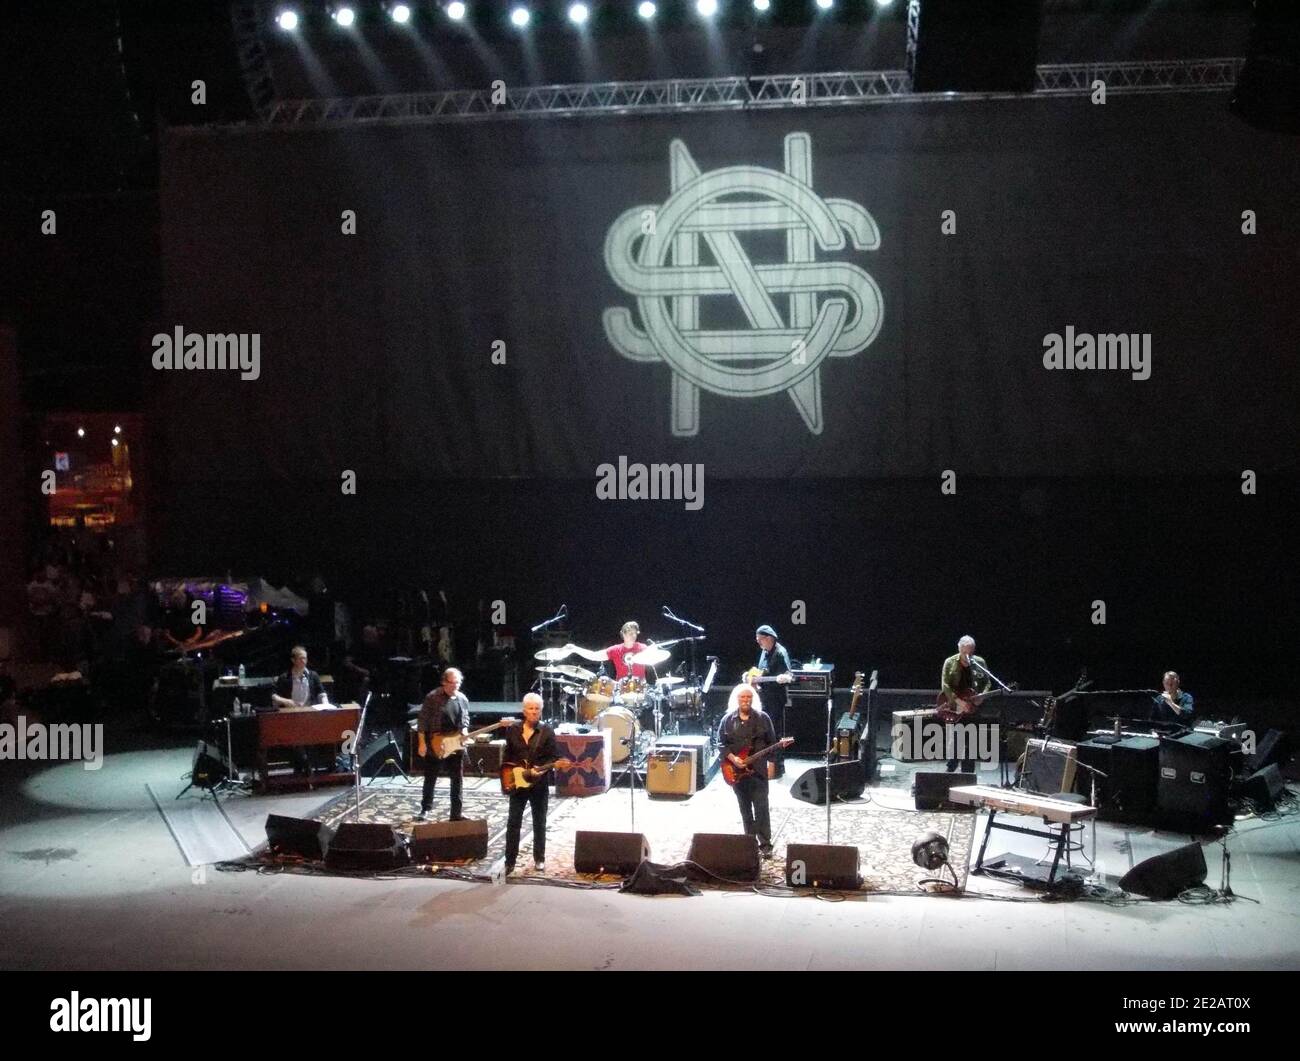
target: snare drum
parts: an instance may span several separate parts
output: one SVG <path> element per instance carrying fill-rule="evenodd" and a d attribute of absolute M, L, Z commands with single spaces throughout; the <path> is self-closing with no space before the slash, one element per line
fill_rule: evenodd
<path fill-rule="evenodd" d="M 614 680 L 606 676 L 598 676 L 590 681 L 579 698 L 577 711 L 579 720 L 590 722 L 611 706 L 615 691 Z"/>
<path fill-rule="evenodd" d="M 646 700 L 647 684 L 644 679 L 633 676 L 629 676 L 622 679 L 619 683 L 618 703 L 638 707 Z"/>
<path fill-rule="evenodd" d="M 640 729 L 636 716 L 624 707 L 611 707 L 595 718 L 594 725 L 600 729 L 605 729 L 611 731 L 612 759 L 613 763 L 620 763 L 629 757 L 634 749 Z"/>

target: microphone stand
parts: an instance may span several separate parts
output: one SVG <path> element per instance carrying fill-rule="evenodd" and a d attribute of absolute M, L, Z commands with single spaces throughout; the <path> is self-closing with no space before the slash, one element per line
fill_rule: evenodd
<path fill-rule="evenodd" d="M 1015 787 L 1009 779 L 1007 759 L 1005 753 L 1005 740 L 1003 736 L 1004 729 L 1002 709 L 999 705 L 998 715 L 999 749 L 1000 787 L 1005 788 Z M 977 662 L 973 654 L 968 661 L 971 669 L 986 676 L 1004 693 L 1010 694 L 1015 691 L 986 667 Z M 1039 710 L 1041 715 L 1044 709 L 1036 700 L 1030 699 L 1030 703 L 1034 704 Z"/>
<path fill-rule="evenodd" d="M 831 765 L 833 713 L 833 689 L 829 689 L 828 693 L 826 710 L 827 720 L 825 762 L 825 776 L 827 815 L 826 826 L 826 844 L 831 844 L 831 816 L 832 790 L 830 769 Z"/>
<path fill-rule="evenodd" d="M 694 631 L 700 635 L 705 635 L 706 631 L 704 627 L 676 616 L 666 604 L 662 609 L 663 616 L 685 628 Z M 696 646 L 695 642 L 702 638 L 691 638 L 691 664 L 689 684 L 692 688 L 698 686 L 699 678 L 697 664 Z"/>
<path fill-rule="evenodd" d="M 358 730 L 355 736 L 351 755 L 353 762 L 355 802 L 355 810 L 356 820 L 360 822 L 361 806 L 361 765 L 360 757 L 357 753 L 357 743 L 361 741 L 364 733 L 364 725 L 366 714 L 372 693 L 368 691 L 358 720 Z"/>
<path fill-rule="evenodd" d="M 555 700 L 556 684 L 550 675 L 544 675 L 541 680 L 544 692 L 544 702 L 549 707 L 548 719 L 553 722 L 555 718 Z M 567 617 L 567 604 L 563 604 L 554 616 L 535 625 L 530 628 L 530 633 L 534 635 Z"/>

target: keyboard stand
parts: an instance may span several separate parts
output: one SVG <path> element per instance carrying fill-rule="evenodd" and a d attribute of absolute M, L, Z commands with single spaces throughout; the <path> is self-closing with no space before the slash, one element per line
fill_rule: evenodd
<path fill-rule="evenodd" d="M 1045 821 L 1046 829 L 1030 828 L 996 821 L 998 809 L 989 808 L 986 829 L 973 872 L 980 874 L 987 872 L 998 873 L 996 869 L 984 870 L 984 858 L 988 843 L 994 828 L 1033 836 L 1055 842 L 1055 852 L 1050 870 L 1045 882 L 1049 887 L 1055 884 L 1057 870 L 1069 837 L 1069 822 L 1051 823 Z M 1028 879 L 1026 874 L 1012 874 L 1022 880 Z M 1010 861 L 1013 856 L 1006 856 Z"/>

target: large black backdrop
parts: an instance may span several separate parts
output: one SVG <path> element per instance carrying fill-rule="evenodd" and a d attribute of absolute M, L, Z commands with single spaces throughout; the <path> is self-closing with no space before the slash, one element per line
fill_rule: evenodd
<path fill-rule="evenodd" d="M 167 330 L 260 333 L 263 377 L 253 382 L 180 371 L 157 376 L 166 504 L 158 538 L 173 565 L 326 574 L 368 605 L 387 585 L 444 583 L 462 598 L 506 599 L 514 628 L 567 601 L 588 641 L 666 602 L 712 626 L 723 654 L 741 663 L 756 620 L 774 621 L 797 650 L 881 669 L 889 683 L 925 682 L 958 634 L 973 631 L 1007 672 L 1029 684 L 1065 684 L 1081 663 L 1117 682 L 1144 680 L 1171 664 L 1208 686 L 1284 687 L 1274 668 L 1296 614 L 1284 512 L 1294 500 L 1297 169 L 1294 142 L 1251 131 L 1226 116 L 1221 97 L 1114 98 L 1103 108 L 1078 100 L 442 126 L 178 132 L 167 140 L 162 180 Z M 822 366 L 823 433 L 810 434 L 785 394 L 748 400 L 702 395 L 699 435 L 674 439 L 668 429 L 668 367 L 622 359 L 604 337 L 601 310 L 636 303 L 613 284 L 601 256 L 607 229 L 624 210 L 669 196 L 669 142 L 681 139 L 702 171 L 743 164 L 781 170 L 784 137 L 808 132 L 816 194 L 861 203 L 880 225 L 880 250 L 818 255 L 865 268 L 883 293 L 883 328 L 867 349 Z M 595 466 L 622 456 L 705 465 L 705 507 L 688 513 L 679 502 L 597 502 Z M 1087 332 L 1151 332 L 1153 376 L 1043 371 L 1042 336 L 1070 325 Z M 1240 494 L 1241 469 L 1263 473 L 1258 497 Z M 807 627 L 788 629 L 793 600 L 807 602 Z M 940 496 L 939 474 L 958 471 L 958 496 Z M 1258 212 L 1259 236 L 1240 234 L 1243 209 Z M 940 212 L 957 211 L 958 235 L 940 234 Z M 358 235 L 340 234 L 342 210 L 357 211 Z M 358 494 L 340 494 L 341 471 L 358 472 Z M 1107 625 L 1088 621 L 1092 600 L 1107 601 Z M 507 366 L 490 364 L 496 339 L 506 342 Z M 760 262 L 779 244 L 745 243 Z"/>

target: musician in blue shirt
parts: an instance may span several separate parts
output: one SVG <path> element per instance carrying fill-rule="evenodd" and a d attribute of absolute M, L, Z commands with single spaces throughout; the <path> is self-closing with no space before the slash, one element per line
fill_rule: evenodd
<path fill-rule="evenodd" d="M 1191 694 L 1181 690 L 1179 674 L 1171 670 L 1163 675 L 1163 694 L 1153 699 L 1152 721 L 1173 722 L 1190 725 L 1194 711 L 1194 701 Z"/>

